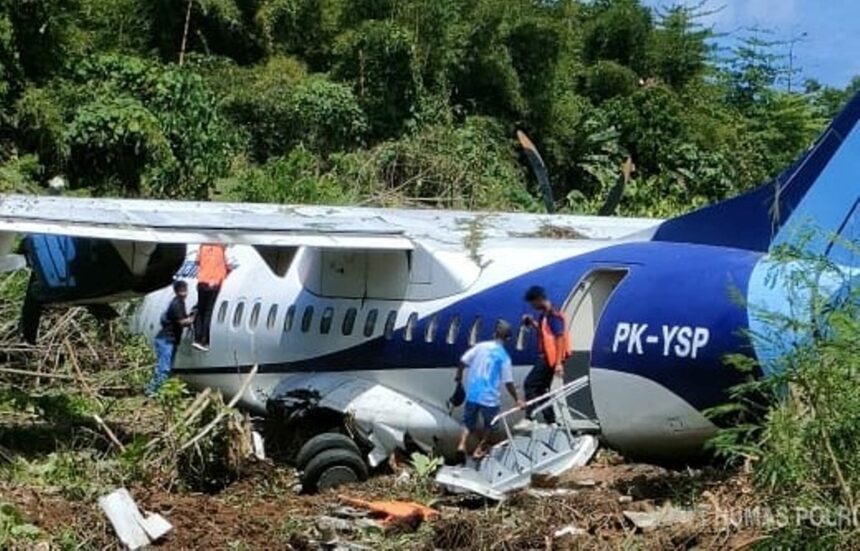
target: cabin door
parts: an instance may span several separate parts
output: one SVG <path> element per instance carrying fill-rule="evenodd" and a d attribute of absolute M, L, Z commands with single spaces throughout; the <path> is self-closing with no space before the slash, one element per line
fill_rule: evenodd
<path fill-rule="evenodd" d="M 590 374 L 592 348 L 596 330 L 604 309 L 613 291 L 627 275 L 627 268 L 602 268 L 591 271 L 583 277 L 573 290 L 561 310 L 567 321 L 572 353 L 565 365 L 565 382 L 569 382 Z M 569 397 L 569 405 L 579 411 L 591 417 L 595 415 L 590 393 L 583 391 Z"/>

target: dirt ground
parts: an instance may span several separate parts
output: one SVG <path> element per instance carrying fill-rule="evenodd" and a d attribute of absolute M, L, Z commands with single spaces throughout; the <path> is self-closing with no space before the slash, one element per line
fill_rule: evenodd
<path fill-rule="evenodd" d="M 762 534 L 738 531 L 719 518 L 720 507 L 736 507 L 749 494 L 742 476 L 731 476 L 714 469 L 673 471 L 643 464 L 626 464 L 611 453 L 601 452 L 592 465 L 569 473 L 560 479 L 535 481 L 535 487 L 498 504 L 468 497 L 445 495 L 428 480 L 416 480 L 414 472 L 377 476 L 363 484 L 311 496 L 296 494 L 294 476 L 290 469 L 263 464 L 254 473 L 214 495 L 131 487 L 131 492 L 143 510 L 160 513 L 174 525 L 174 531 L 157 544 L 162 549 L 608 549 L 620 548 L 677 549 L 707 548 L 740 549 L 761 540 Z M 19 509 L 28 520 L 49 536 L 53 547 L 62 547 L 63 540 L 74 542 L 72 548 L 99 549 L 119 548 L 117 537 L 93 499 L 76 501 L 42 488 L 0 485 L 0 495 Z M 441 512 L 438 518 L 421 526 L 385 527 L 342 505 L 341 494 L 371 500 L 400 499 L 423 502 Z M 689 518 L 644 530 L 638 527 L 625 515 L 625 511 L 655 512 L 672 509 L 687 512 Z"/>

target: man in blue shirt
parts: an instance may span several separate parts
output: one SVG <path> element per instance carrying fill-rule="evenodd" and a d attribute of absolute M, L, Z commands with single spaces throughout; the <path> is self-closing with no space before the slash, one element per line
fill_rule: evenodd
<path fill-rule="evenodd" d="M 471 433 L 479 434 L 480 441 L 472 456 L 477 459 L 483 456 L 485 452 L 484 447 L 489 434 L 493 430 L 492 421 L 500 412 L 500 389 L 503 383 L 520 408 L 525 404 L 519 399 L 513 380 L 511 359 L 505 348 L 505 342 L 510 339 L 511 330 L 510 325 L 500 319 L 496 326 L 493 340 L 479 343 L 472 347 L 462 356 L 456 377 L 458 384 L 463 380 L 463 371 L 468 369 L 465 385 L 466 399 L 463 421 L 464 427 L 458 447 L 458 453 L 467 454 L 467 441 Z M 478 416 L 482 419 L 483 430 L 478 431 Z"/>

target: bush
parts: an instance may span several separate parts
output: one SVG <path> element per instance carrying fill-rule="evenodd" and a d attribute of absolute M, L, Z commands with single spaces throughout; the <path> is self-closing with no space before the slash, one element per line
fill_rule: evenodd
<path fill-rule="evenodd" d="M 37 193 L 39 188 L 39 179 L 41 175 L 41 168 L 36 157 L 32 155 L 28 155 L 20 158 L 13 158 L 0 166 L 0 192 L 5 193 Z"/>
<path fill-rule="evenodd" d="M 282 155 L 301 144 L 322 155 L 353 148 L 359 145 L 367 129 L 367 120 L 350 86 L 333 82 L 321 75 L 307 76 L 303 66 L 291 58 L 276 58 L 264 66 L 251 69 L 233 69 L 214 72 L 209 78 L 213 81 L 220 80 L 224 95 L 220 101 L 226 115 L 240 126 L 249 139 L 251 157 L 258 162 Z"/>
<path fill-rule="evenodd" d="M 729 458 L 751 461 L 754 480 L 771 510 L 788 512 L 788 525 L 774 527 L 773 547 L 818 548 L 849 545 L 853 541 L 858 502 L 860 495 L 860 397 L 855 384 L 860 367 L 857 345 L 860 334 L 860 295 L 852 284 L 850 271 L 821 258 L 796 250 L 778 251 L 769 276 L 771 284 L 787 292 L 790 308 L 784 313 L 754 309 L 754 314 L 768 329 L 752 336 L 758 344 L 757 351 L 765 347 L 772 358 L 759 365 L 745 357 L 732 358 L 733 365 L 752 373 L 761 368 L 772 375 L 740 386 L 733 392 L 736 400 L 732 406 L 715 410 L 714 414 L 740 415 L 746 422 L 720 432 L 713 444 Z M 814 510 L 838 520 L 840 512 L 849 514 L 849 522 L 827 526 L 820 523 L 796 522 L 796 513 Z M 856 251 L 856 243 L 845 245 Z"/>
<path fill-rule="evenodd" d="M 590 99 L 596 103 L 619 96 L 629 96 L 636 90 L 638 77 L 635 72 L 628 68 L 613 61 L 601 60 L 588 69 L 586 79 L 586 92 Z"/>
<path fill-rule="evenodd" d="M 414 109 L 419 95 L 413 72 L 413 38 L 407 30 L 390 21 L 367 21 L 355 29 L 345 32 L 338 40 L 335 53 L 336 61 L 333 72 L 336 79 L 351 82 L 362 107 L 369 117 L 371 135 L 376 138 L 385 138 L 400 134 Z"/>
<path fill-rule="evenodd" d="M 82 62 L 70 78 L 56 79 L 43 88 L 29 90 L 18 103 L 18 114 L 23 135 L 31 142 L 52 171 L 68 173 L 71 188 L 87 188 L 94 192 L 172 198 L 207 198 L 212 182 L 227 169 L 234 139 L 217 111 L 214 98 L 200 77 L 188 71 L 154 64 L 133 57 L 109 55 Z"/>
<path fill-rule="evenodd" d="M 241 171 L 221 184 L 226 198 L 236 201 L 249 202 L 293 204 L 334 204 L 346 202 L 353 198 L 331 175 L 323 173 L 320 160 L 304 148 L 297 148 L 284 157 L 271 158 L 263 167 L 251 167 Z"/>
<path fill-rule="evenodd" d="M 400 140 L 385 142 L 370 151 L 335 157 L 332 161 L 334 165 L 332 172 L 337 179 L 357 186 L 357 192 L 380 204 L 399 204 L 410 202 L 424 205 L 465 209 L 493 209 L 534 210 L 539 208 L 537 200 L 527 192 L 522 169 L 517 163 L 511 141 L 506 139 L 502 128 L 486 118 L 471 117 L 461 126 L 445 124 L 429 126 Z"/>

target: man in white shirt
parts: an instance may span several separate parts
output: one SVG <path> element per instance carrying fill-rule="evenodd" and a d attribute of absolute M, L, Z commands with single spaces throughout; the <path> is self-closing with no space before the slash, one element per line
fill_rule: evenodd
<path fill-rule="evenodd" d="M 464 427 L 457 450 L 465 455 L 467 451 L 467 441 L 471 433 L 479 434 L 480 441 L 472 456 L 478 459 L 485 454 L 484 446 L 489 435 L 493 429 L 492 420 L 499 414 L 501 401 L 500 392 L 503 383 L 520 408 L 525 405 L 519 398 L 513 380 L 511 359 L 505 348 L 505 342 L 511 337 L 511 329 L 509 324 L 501 320 L 496 325 L 493 340 L 479 343 L 472 347 L 462 356 L 456 377 L 458 384 L 463 380 L 463 371 L 468 369 L 465 383 L 466 399 L 463 421 Z M 478 415 L 482 418 L 483 429 L 478 432 Z"/>

